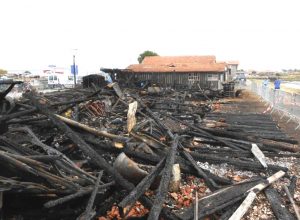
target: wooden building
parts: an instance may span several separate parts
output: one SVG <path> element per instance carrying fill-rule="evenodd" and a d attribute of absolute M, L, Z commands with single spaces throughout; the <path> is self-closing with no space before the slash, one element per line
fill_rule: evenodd
<path fill-rule="evenodd" d="M 149 81 L 153 84 L 157 84 L 161 86 L 180 87 L 185 86 L 190 87 L 199 85 L 203 88 L 207 88 L 218 89 L 222 88 L 222 82 L 225 82 L 228 76 L 227 65 L 225 62 L 220 63 L 216 62 L 215 56 L 152 56 L 148 57 L 145 57 L 141 64 L 134 64 L 129 66 L 119 74 L 120 77 L 136 81 Z"/>

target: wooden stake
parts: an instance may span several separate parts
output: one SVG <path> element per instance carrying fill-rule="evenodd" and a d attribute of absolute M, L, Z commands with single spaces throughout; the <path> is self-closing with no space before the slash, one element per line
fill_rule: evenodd
<path fill-rule="evenodd" d="M 195 207 L 194 216 L 194 220 L 198 220 L 198 193 L 196 190 L 195 199 Z"/>
<path fill-rule="evenodd" d="M 260 149 L 256 144 L 252 144 L 252 146 L 251 151 L 256 158 L 257 158 L 264 168 L 267 168 L 268 166 L 265 160 L 265 157 L 263 153 Z"/>
<path fill-rule="evenodd" d="M 135 116 L 137 109 L 138 106 L 137 101 L 133 101 L 135 102 L 129 104 L 129 106 L 127 116 L 127 127 L 128 133 L 130 133 L 132 129 L 133 129 L 136 124 L 136 118 Z"/>
<path fill-rule="evenodd" d="M 94 128 L 90 127 L 86 125 L 75 121 L 65 117 L 56 114 L 54 115 L 62 121 L 68 124 L 78 128 L 82 129 L 91 133 L 98 136 L 107 137 L 107 138 L 119 140 L 124 141 L 128 140 L 128 138 L 124 137 L 109 133 L 105 131 L 101 131 Z"/>
<path fill-rule="evenodd" d="M 246 198 L 239 207 L 233 214 L 229 219 L 230 220 L 240 220 L 248 210 L 256 197 L 257 193 L 264 189 L 265 188 L 269 185 L 276 181 L 285 175 L 285 172 L 281 171 L 279 171 L 273 175 L 266 180 L 266 181 L 255 186 L 249 190 L 250 192 L 247 196 Z"/>

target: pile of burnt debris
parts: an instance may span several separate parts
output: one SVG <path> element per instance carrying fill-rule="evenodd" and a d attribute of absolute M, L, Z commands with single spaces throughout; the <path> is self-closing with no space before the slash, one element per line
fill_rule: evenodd
<path fill-rule="evenodd" d="M 293 161 L 300 157 L 298 143 L 279 130 L 277 124 L 266 114 L 243 114 L 215 112 L 222 100 L 214 101 L 199 89 L 197 100 L 189 90 L 176 91 L 150 87 L 146 89 L 121 89 L 117 83 L 112 83 L 103 88 L 73 89 L 44 94 L 30 92 L 24 93 L 22 99 L 5 108 L 0 117 L 1 130 L 0 139 L 0 205 L 2 219 L 189 219 L 241 219 L 252 204 L 260 202 L 254 199 L 264 192 L 276 218 L 285 220 L 299 218 L 297 207 L 297 177 L 292 165 Z M 4 104 L 5 92 L 0 95 L 0 102 Z M 282 157 L 287 163 L 281 162 Z"/>

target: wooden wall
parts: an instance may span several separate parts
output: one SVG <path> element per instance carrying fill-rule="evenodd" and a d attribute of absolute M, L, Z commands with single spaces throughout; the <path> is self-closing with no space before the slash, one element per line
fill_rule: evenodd
<path fill-rule="evenodd" d="M 220 76 L 225 73 L 182 73 L 173 72 L 169 73 L 125 73 L 129 75 L 134 74 L 134 79 L 137 80 L 141 81 L 148 80 L 150 81 L 161 86 L 167 86 L 176 87 L 181 85 L 190 86 L 194 84 L 199 84 L 202 88 L 206 88 L 219 89 L 222 77 Z"/>

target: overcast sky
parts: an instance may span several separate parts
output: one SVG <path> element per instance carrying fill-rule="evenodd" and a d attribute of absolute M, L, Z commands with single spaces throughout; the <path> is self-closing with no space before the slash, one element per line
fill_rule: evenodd
<path fill-rule="evenodd" d="M 67 68 L 72 62 L 73 49 L 77 49 L 76 54 L 76 61 L 81 71 L 92 71 L 104 67 L 124 68 L 130 64 L 137 63 L 137 56 L 145 50 L 152 50 L 163 56 L 190 55 L 215 55 L 218 60 L 240 60 L 240 68 L 267 70 L 287 68 L 300 68 L 300 0 L 181 0 L 105 0 L 9 0 L 0 0 L 0 68 L 11 69 L 38 69 L 51 64 Z"/>

